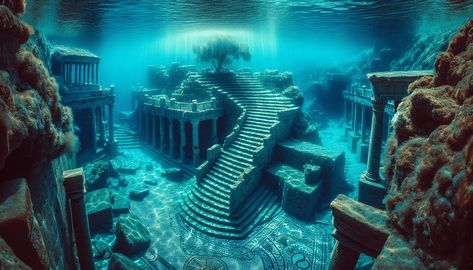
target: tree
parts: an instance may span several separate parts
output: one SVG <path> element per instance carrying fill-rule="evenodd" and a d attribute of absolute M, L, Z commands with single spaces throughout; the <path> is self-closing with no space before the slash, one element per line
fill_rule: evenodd
<path fill-rule="evenodd" d="M 227 65 L 231 63 L 235 60 L 242 58 L 243 60 L 248 61 L 251 59 L 251 55 L 249 51 L 249 47 L 246 45 L 237 43 L 235 40 L 229 37 L 222 36 L 218 36 L 208 41 L 205 45 L 199 46 L 194 46 L 193 51 L 196 55 L 197 61 L 204 62 L 208 62 L 212 64 L 218 74 L 224 65 Z"/>

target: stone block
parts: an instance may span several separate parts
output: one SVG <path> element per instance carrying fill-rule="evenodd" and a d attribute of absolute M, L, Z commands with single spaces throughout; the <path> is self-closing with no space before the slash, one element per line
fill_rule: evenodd
<path fill-rule="evenodd" d="M 93 191 L 86 193 L 86 207 L 88 215 L 89 226 L 91 233 L 95 233 L 101 231 L 109 231 L 112 227 L 113 219 L 113 215 L 111 195 L 109 189 L 101 189 Z"/>
<path fill-rule="evenodd" d="M 294 139 L 290 139 L 280 143 L 276 146 L 274 156 L 277 160 L 287 164 L 297 169 L 302 170 L 305 164 L 310 164 L 320 166 L 321 168 L 320 176 L 324 183 L 322 183 L 332 185 L 344 179 L 345 157 L 344 152 L 337 152 L 316 144 L 304 141 Z"/>
<path fill-rule="evenodd" d="M 304 171 L 304 175 L 305 181 L 307 184 L 315 184 L 318 182 L 320 182 L 321 168 L 322 167 L 315 165 L 307 164 L 303 166 Z"/>
<path fill-rule="evenodd" d="M 114 171 L 121 173 L 128 174 L 135 174 L 141 166 L 140 162 L 132 157 L 128 156 L 130 155 L 120 155 L 116 157 L 110 161 L 112 167 Z"/>
<path fill-rule="evenodd" d="M 30 267 L 34 269 L 50 269 L 49 260 L 44 242 L 36 219 L 33 215 L 33 211 L 29 188 L 25 179 L 14 179 L 16 180 L 5 181 L 0 183 L 0 235 L 11 248 L 17 257 Z"/>
<path fill-rule="evenodd" d="M 146 227 L 140 222 L 138 218 L 132 215 L 128 214 L 126 215 L 122 215 L 118 218 L 115 231 L 116 237 L 113 249 L 115 252 L 119 252 L 124 254 L 130 257 L 134 256 L 138 256 L 144 254 L 149 246 L 151 241 L 150 238 L 150 234 Z"/>
<path fill-rule="evenodd" d="M 321 193 L 320 183 L 312 185 L 305 183 L 305 179 L 303 178 L 291 179 L 287 179 L 284 185 L 282 197 L 282 207 L 285 211 L 294 216 L 300 219 L 305 220 L 310 220 L 314 214 L 317 202 L 320 197 Z"/>
<path fill-rule="evenodd" d="M 122 214 L 125 214 L 129 212 L 130 207 L 130 203 L 129 198 L 117 192 L 113 192 L 112 195 L 112 208 L 113 216 L 116 217 Z"/>

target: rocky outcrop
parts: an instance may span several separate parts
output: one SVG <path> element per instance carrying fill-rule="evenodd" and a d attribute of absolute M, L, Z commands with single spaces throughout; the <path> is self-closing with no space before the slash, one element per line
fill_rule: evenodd
<path fill-rule="evenodd" d="M 400 104 L 394 122 L 394 136 L 390 139 L 386 166 L 386 176 L 390 187 L 386 202 L 389 215 L 395 227 L 411 241 L 420 256 L 430 268 L 445 269 L 452 267 L 464 268 L 472 265 L 473 241 L 471 231 L 473 224 L 473 193 L 471 188 L 473 179 L 473 21 L 470 20 L 464 28 L 454 36 L 446 51 L 438 55 L 435 64 L 435 75 L 431 77 L 424 77 L 411 84 L 409 88 L 411 95 Z"/>
<path fill-rule="evenodd" d="M 0 105 L 0 136 L 4 139 L 0 148 L 0 169 L 3 177 L 8 178 L 23 176 L 39 164 L 57 157 L 66 150 L 73 152 L 76 146 L 76 141 L 72 131 L 72 115 L 71 110 L 60 103 L 60 98 L 55 80 L 49 74 L 43 63 L 26 47 L 20 49 L 20 44 L 25 43 L 32 32 L 31 28 L 20 20 L 18 16 L 25 8 L 24 1 L 7 1 L 4 5 L 0 5 L 0 33 L 1 38 L 0 47 Z M 22 164 L 21 168 L 18 164 Z"/>

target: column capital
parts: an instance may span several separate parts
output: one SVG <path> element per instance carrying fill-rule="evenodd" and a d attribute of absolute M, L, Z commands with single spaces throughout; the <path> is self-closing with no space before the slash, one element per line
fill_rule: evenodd
<path fill-rule="evenodd" d="M 75 195 L 79 195 L 82 196 L 85 191 L 84 182 L 84 172 L 82 167 L 74 169 L 63 171 L 63 185 L 65 189 L 67 196 Z"/>
<path fill-rule="evenodd" d="M 373 111 L 382 111 L 384 112 L 385 107 L 387 103 L 386 101 L 381 101 L 374 99 L 376 98 L 371 98 Z"/>

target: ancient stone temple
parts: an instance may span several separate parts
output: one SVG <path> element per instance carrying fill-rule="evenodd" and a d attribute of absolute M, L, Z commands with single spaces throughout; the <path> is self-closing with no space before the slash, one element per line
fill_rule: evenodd
<path fill-rule="evenodd" d="M 114 86 L 106 88 L 99 84 L 99 67 L 100 57 L 85 49 L 71 48 L 60 46 L 56 46 L 51 57 L 51 66 L 52 72 L 59 85 L 63 103 L 72 108 L 74 115 L 75 123 L 79 128 L 77 132 L 81 143 L 79 154 L 79 161 L 87 160 L 95 156 L 99 148 L 108 150 L 112 155 L 117 153 L 118 147 L 114 135 L 114 103 L 115 99 Z M 105 131 L 108 130 L 108 137 Z"/>

